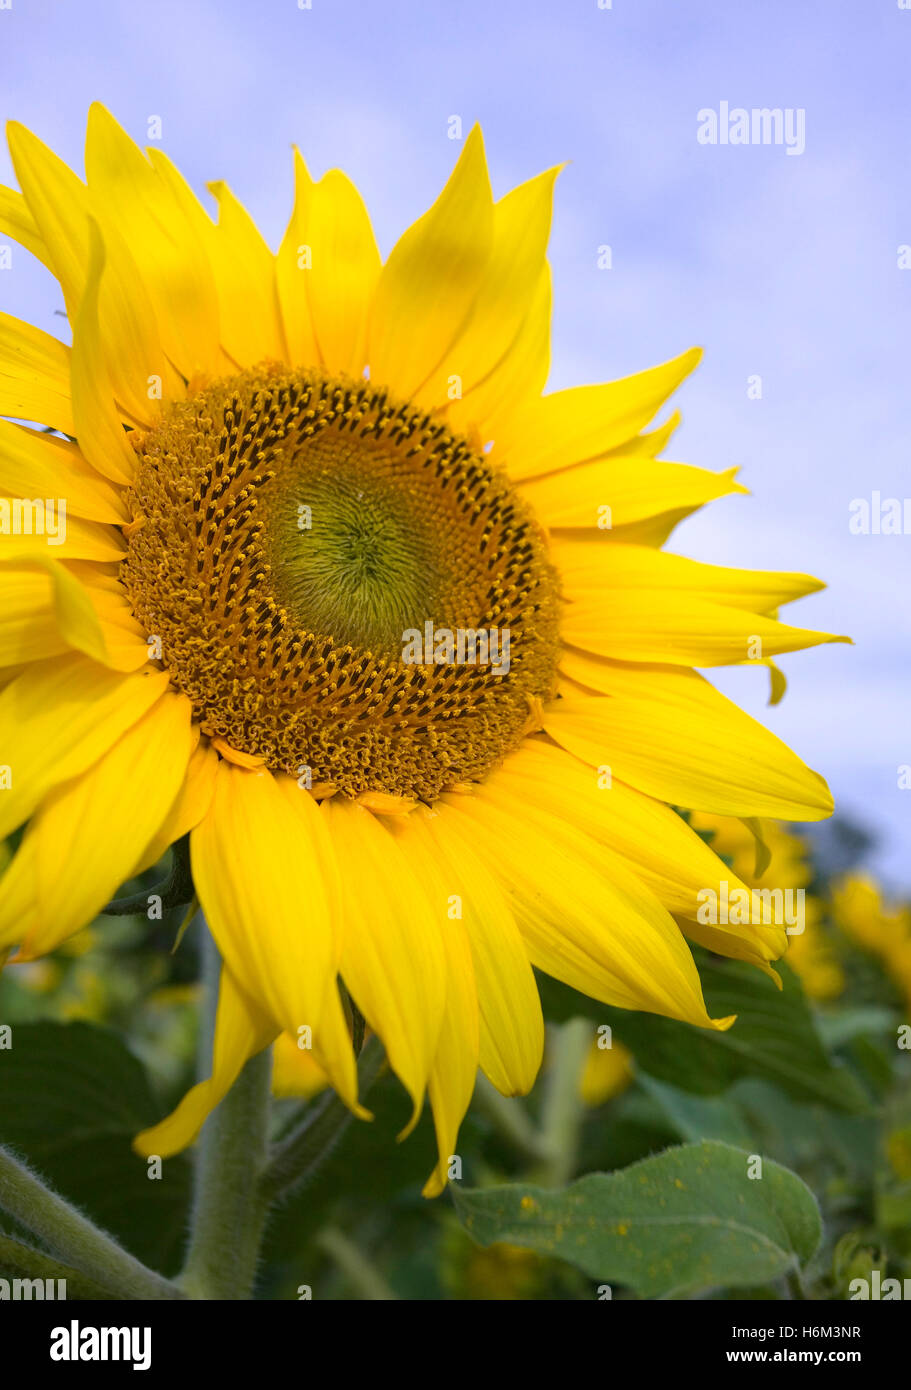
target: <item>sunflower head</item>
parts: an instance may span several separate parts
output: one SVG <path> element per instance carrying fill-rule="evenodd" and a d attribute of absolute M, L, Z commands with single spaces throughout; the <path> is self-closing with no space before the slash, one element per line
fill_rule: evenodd
<path fill-rule="evenodd" d="M 26 129 L 10 126 L 10 149 L 21 190 L 0 189 L 0 228 L 38 257 L 58 280 L 73 344 L 0 314 L 0 835 L 25 831 L 0 883 L 0 955 L 27 961 L 52 950 L 97 915 L 123 884 L 189 835 L 192 880 L 223 959 L 212 1074 L 136 1146 L 165 1156 L 189 1144 L 248 1059 L 280 1038 L 312 1038 L 312 1067 L 360 1114 L 348 995 L 382 1044 L 417 1113 L 429 1093 L 441 1157 L 425 1191 L 441 1191 L 479 1067 L 505 1095 L 527 1092 L 542 1060 L 543 1023 L 534 967 L 605 1002 L 724 1029 L 734 1020 L 709 1018 L 688 939 L 767 969 L 786 944 L 782 925 L 699 922 L 700 893 L 736 877 L 680 814 L 812 821 L 832 810 L 826 783 L 695 669 L 750 662 L 770 669 L 776 698 L 784 686 L 772 658 L 831 638 L 781 621 L 781 606 L 820 587 L 812 577 L 707 565 L 661 549 L 677 522 L 711 500 L 743 492 L 733 469 L 717 474 L 661 458 L 677 420 L 649 425 L 701 357 L 696 349 L 623 380 L 547 393 L 551 292 L 547 250 L 556 169 L 494 199 L 477 127 L 434 206 L 381 258 L 361 196 L 338 169 L 315 181 L 296 153 L 294 203 L 286 233 L 274 252 L 225 183 L 212 184 L 214 218 L 158 148 L 142 153 L 101 106 L 89 118 L 84 183 Z M 66 530 L 54 539 L 6 525 L 24 496 L 66 499 Z"/>

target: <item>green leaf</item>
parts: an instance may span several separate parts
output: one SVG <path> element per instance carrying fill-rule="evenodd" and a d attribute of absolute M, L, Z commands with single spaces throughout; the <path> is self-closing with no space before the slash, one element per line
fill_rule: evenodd
<path fill-rule="evenodd" d="M 161 1118 L 161 1107 L 154 1098 L 143 1066 L 114 1031 L 84 1022 L 65 1024 L 44 1022 L 14 1025 L 11 1048 L 0 1051 L 0 1142 L 20 1151 L 59 1192 L 80 1207 L 145 1263 L 168 1274 L 176 1270 L 185 1232 L 191 1173 L 189 1160 L 182 1154 L 163 1163 L 161 1179 L 150 1179 L 148 1166 L 130 1147 L 136 1133 Z"/>
<path fill-rule="evenodd" d="M 870 1035 L 877 1038 L 894 1033 L 897 1018 L 896 1011 L 882 1006 L 865 1005 L 856 1007 L 840 1008 L 836 1011 L 817 1014 L 817 1029 L 826 1046 L 833 1049 L 841 1047 L 858 1037 Z"/>
<path fill-rule="evenodd" d="M 704 952 L 696 952 L 708 1011 L 713 1018 L 737 1015 L 735 1023 L 725 1032 L 699 1028 L 657 1015 L 627 1011 L 603 1005 L 543 975 L 538 978 L 546 1020 L 560 1022 L 577 1015 L 610 1025 L 616 1038 L 632 1051 L 639 1069 L 671 1085 L 702 1095 L 718 1094 L 743 1077 L 758 1077 L 772 1082 L 792 1096 L 856 1114 L 869 1108 L 868 1097 L 852 1073 L 829 1057 L 815 1028 L 813 1017 L 796 977 L 785 965 L 776 965 L 784 983 L 782 989 L 755 968 L 736 961 L 719 961 Z"/>
<path fill-rule="evenodd" d="M 722 1143 L 710 1141 L 670 1149 L 614 1174 L 591 1174 L 559 1191 L 518 1184 L 486 1189 L 452 1190 L 455 1207 L 464 1226 L 481 1246 L 505 1242 L 568 1261 L 596 1280 L 624 1285 L 644 1297 L 676 1296 L 714 1288 L 744 1287 L 764 1283 L 806 1264 L 820 1244 L 822 1228 L 815 1196 L 795 1174 L 768 1159 L 762 1162 L 762 1177 L 748 1177 L 751 1155 Z"/>
<path fill-rule="evenodd" d="M 659 1103 L 673 1125 L 677 1137 L 688 1142 L 708 1139 L 717 1140 L 739 1147 L 754 1148 L 754 1142 L 746 1123 L 727 1093 L 723 1096 L 701 1096 L 668 1084 L 642 1073 L 639 1078 L 639 1083 L 649 1096 Z"/>

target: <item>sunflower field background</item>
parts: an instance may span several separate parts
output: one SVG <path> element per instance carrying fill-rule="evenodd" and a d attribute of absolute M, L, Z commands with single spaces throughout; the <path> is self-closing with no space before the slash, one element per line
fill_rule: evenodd
<path fill-rule="evenodd" d="M 11 154 L 0 153 L 0 819 L 0 1116 L 0 1305 L 33 1280 L 66 1279 L 68 1301 L 469 1302 L 745 1305 L 876 1302 L 911 1298 L 911 933 L 907 436 L 907 304 L 911 219 L 902 137 L 911 6 L 776 0 L 760 8 L 667 0 L 418 4 L 417 0 L 281 0 L 269 5 L 168 0 L 141 15 L 117 0 L 0 0 L 0 79 Z M 447 674 L 402 717 L 389 664 L 416 581 L 421 620 L 454 574 L 452 612 L 472 593 L 478 554 L 490 570 L 490 614 L 509 613 L 532 658 L 493 700 Z M 73 490 L 70 550 L 36 552 L 8 534 L 13 498 L 46 490 Z M 298 570 L 299 508 L 297 467 L 317 486 L 317 566 Z M 421 934 L 452 888 L 473 925 L 453 948 Z M 724 874 L 782 917 L 714 915 Z M 68 769 L 67 719 L 77 718 L 96 755 Z M 160 702 L 148 717 L 140 684 L 151 673 Z M 93 691 L 111 691 L 93 730 Z"/>

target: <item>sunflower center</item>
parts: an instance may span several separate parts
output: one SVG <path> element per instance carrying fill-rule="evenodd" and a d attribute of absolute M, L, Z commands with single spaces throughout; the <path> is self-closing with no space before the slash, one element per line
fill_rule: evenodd
<path fill-rule="evenodd" d="M 529 510 L 504 477 L 443 423 L 367 384 L 314 372 L 259 369 L 215 384 L 193 400 L 173 405 L 141 443 L 136 481 L 130 495 L 134 521 L 121 574 L 137 615 L 161 645 L 162 659 L 192 704 L 204 731 L 268 765 L 352 796 L 375 791 L 430 800 L 455 784 L 480 780 L 527 732 L 536 703 L 553 691 L 558 647 L 558 590 L 542 536 Z"/>

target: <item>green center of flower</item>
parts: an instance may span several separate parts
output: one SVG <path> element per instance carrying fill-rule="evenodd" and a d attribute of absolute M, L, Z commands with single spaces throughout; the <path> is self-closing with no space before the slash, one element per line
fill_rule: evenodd
<path fill-rule="evenodd" d="M 339 451 L 337 438 L 322 437 L 290 463 L 288 468 L 261 489 L 260 506 L 265 519 L 264 550 L 271 564 L 273 594 L 292 617 L 314 631 L 331 634 L 336 641 L 392 657 L 401 651 L 403 631 L 423 623 L 427 613 L 439 612 L 447 594 L 441 571 L 441 540 L 430 535 L 421 509 L 395 483 L 392 457 L 378 449 Z"/>
<path fill-rule="evenodd" d="M 262 369 L 216 383 L 195 399 L 172 406 L 142 442 L 131 502 L 135 520 L 121 574 L 138 618 L 162 643 L 163 660 L 207 733 L 272 766 L 352 796 L 369 791 L 431 800 L 452 785 L 479 780 L 524 736 L 537 703 L 553 692 L 558 649 L 558 591 L 543 536 L 529 510 L 504 476 L 440 421 L 361 381 Z"/>

